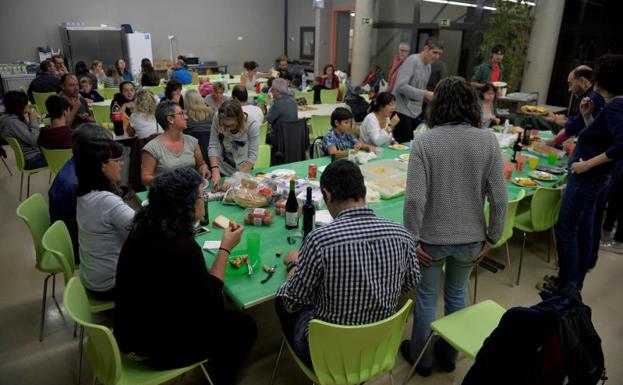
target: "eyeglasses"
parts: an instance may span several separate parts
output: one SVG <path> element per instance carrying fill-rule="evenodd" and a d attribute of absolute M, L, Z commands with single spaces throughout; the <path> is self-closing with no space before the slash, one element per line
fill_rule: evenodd
<path fill-rule="evenodd" d="M 175 113 L 169 116 L 178 115 L 184 117 L 188 117 L 187 113 L 185 112 L 187 111 L 182 110 L 182 111 Z"/>

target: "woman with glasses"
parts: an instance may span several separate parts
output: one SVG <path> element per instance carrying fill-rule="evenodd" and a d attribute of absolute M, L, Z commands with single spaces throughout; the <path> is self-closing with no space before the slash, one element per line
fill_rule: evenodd
<path fill-rule="evenodd" d="M 78 182 L 76 193 L 77 198 L 76 215 L 78 230 L 80 265 L 80 278 L 90 295 L 95 299 L 109 301 L 115 298 L 116 270 L 119 254 L 128 234 L 134 215 L 134 210 L 127 205 L 122 198 L 118 185 L 121 177 L 123 147 L 112 139 L 104 129 L 94 124 L 84 124 L 77 130 L 92 132 L 88 135 L 79 135 L 85 139 L 75 141 L 73 147 L 75 171 Z"/>
<path fill-rule="evenodd" d="M 243 112 L 241 104 L 236 100 L 231 99 L 223 103 L 215 115 L 213 120 L 208 149 L 208 154 L 213 185 L 217 186 L 220 182 L 221 174 L 229 176 L 237 171 L 248 172 L 252 169 L 257 160 L 259 141 L 259 126 L 248 123 L 247 114 Z"/>
<path fill-rule="evenodd" d="M 158 124 L 164 129 L 164 133 L 147 143 L 142 151 L 141 170 L 141 179 L 144 186 L 151 185 L 155 177 L 178 168 L 189 167 L 194 168 L 205 178 L 210 178 L 211 174 L 203 158 L 196 138 L 183 133 L 187 126 L 187 115 L 178 104 L 169 100 L 160 102 L 155 113 Z"/>

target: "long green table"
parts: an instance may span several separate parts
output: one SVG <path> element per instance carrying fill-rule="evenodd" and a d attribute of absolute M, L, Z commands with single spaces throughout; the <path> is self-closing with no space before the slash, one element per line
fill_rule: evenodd
<path fill-rule="evenodd" d="M 283 217 L 274 216 L 272 225 L 258 227 L 249 225 L 245 226 L 245 233 L 240 243 L 236 249 L 246 249 L 246 233 L 258 233 L 261 237 L 260 253 L 261 261 L 254 269 L 254 275 L 225 276 L 224 291 L 240 309 L 245 309 L 274 298 L 277 290 L 285 280 L 286 272 L 283 260 L 288 251 L 300 248 L 301 243 L 300 238 L 295 245 L 288 244 L 287 239 L 289 231 L 285 229 L 285 221 Z M 403 211 L 404 197 L 397 197 L 392 199 L 368 204 L 379 216 L 401 223 L 403 222 Z M 220 214 L 240 223 L 244 223 L 243 217 L 244 209 L 236 206 L 224 205 L 220 202 L 215 201 L 209 203 L 209 212 L 211 220 Z M 315 164 L 319 167 L 330 163 L 330 158 L 325 157 L 257 170 L 255 172 L 286 168 L 295 170 L 298 176 L 307 176 L 308 164 Z M 211 231 L 196 238 L 198 243 L 201 247 L 206 240 L 220 240 L 222 236 L 222 230 L 211 226 Z M 264 284 L 260 283 L 267 275 L 261 268 L 262 263 L 272 267 L 276 264 L 276 270 L 272 278 Z M 509 199 L 515 197 L 521 189 L 525 189 L 527 193 L 531 194 L 535 188 L 527 189 L 508 183 Z M 382 158 L 391 159 L 410 151 L 396 151 L 385 147 Z M 204 250 L 203 253 L 207 266 L 211 266 L 215 259 L 215 255 Z M 514 173 L 514 176 L 526 176 L 529 171 L 527 165 L 521 174 Z M 510 151 L 504 150 L 505 161 L 509 161 Z M 137 194 L 142 201 L 147 197 L 147 192 Z M 553 186 L 558 182 L 543 182 L 544 186 Z M 539 161 L 543 164 L 547 161 L 543 158 Z M 280 258 L 275 255 L 280 250 Z"/>

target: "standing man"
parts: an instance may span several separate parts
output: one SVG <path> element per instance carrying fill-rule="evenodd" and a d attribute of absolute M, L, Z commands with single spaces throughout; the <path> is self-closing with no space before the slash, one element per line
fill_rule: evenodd
<path fill-rule="evenodd" d="M 408 57 L 400 68 L 397 76 L 395 88 L 393 92 L 396 98 L 396 111 L 400 119 L 399 123 L 395 128 L 393 133 L 395 140 L 399 143 L 407 142 L 413 139 L 413 131 L 424 120 L 420 118 L 422 111 L 422 105 L 424 101 L 430 101 L 434 93 L 426 89 L 431 73 L 431 64 L 440 58 L 443 51 L 443 43 L 434 37 L 429 37 L 426 41 L 422 50 L 419 54 L 414 54 Z"/>
<path fill-rule="evenodd" d="M 71 111 L 65 123 L 73 129 L 77 128 L 80 124 L 88 122 L 94 122 L 95 120 L 90 110 L 86 101 L 79 93 L 79 86 L 78 79 L 73 74 L 66 74 L 61 77 L 61 86 L 62 90 L 60 96 L 66 97 L 71 107 Z"/>
<path fill-rule="evenodd" d="M 491 61 L 483 63 L 478 66 L 471 79 L 471 86 L 478 89 L 483 88 L 486 83 L 491 83 L 501 81 L 505 81 L 505 70 L 502 62 L 505 52 L 505 46 L 498 44 L 493 47 L 491 51 Z"/>
<path fill-rule="evenodd" d="M 399 47 L 398 54 L 394 55 L 392 62 L 390 67 L 389 74 L 388 86 L 386 90 L 388 92 L 393 92 L 397 77 L 399 68 L 405 60 L 410 54 L 410 47 L 409 43 L 405 42 L 400 42 Z"/>

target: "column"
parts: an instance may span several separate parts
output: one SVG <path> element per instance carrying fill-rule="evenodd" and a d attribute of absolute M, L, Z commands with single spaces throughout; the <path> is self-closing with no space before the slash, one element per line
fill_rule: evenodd
<path fill-rule="evenodd" d="M 321 39 L 320 41 L 321 33 L 320 35 L 321 27 L 321 14 L 322 8 L 314 8 L 315 20 L 315 24 L 314 22 L 315 27 L 314 48 L 314 76 L 319 76 L 319 74 L 322 74 L 322 69 L 320 61 Z"/>
<path fill-rule="evenodd" d="M 557 46 L 565 2 L 563 1 L 542 1 L 537 1 L 534 11 L 535 19 L 531 32 L 526 61 L 523 76 L 521 88 L 522 92 L 539 92 L 539 97 L 538 103 L 543 104 L 546 102 Z"/>
<path fill-rule="evenodd" d="M 374 10 L 373 8 L 374 4 L 374 0 L 357 0 L 355 8 L 354 27 L 354 33 L 352 49 L 351 77 L 353 84 L 360 84 L 368 72 L 370 64 L 370 53 L 371 45 L 373 16 Z M 363 18 L 368 18 L 371 22 L 365 24 L 362 22 Z"/>

